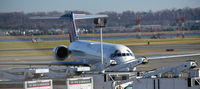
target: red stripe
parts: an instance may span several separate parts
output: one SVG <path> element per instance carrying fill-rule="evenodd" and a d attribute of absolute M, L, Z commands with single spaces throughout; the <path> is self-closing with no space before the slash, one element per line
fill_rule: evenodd
<path fill-rule="evenodd" d="M 70 31 L 69 34 L 70 42 L 72 42 L 71 33 Z"/>
<path fill-rule="evenodd" d="M 72 35 L 71 33 L 72 36 L 72 39 L 74 39 L 74 27 L 73 22 L 71 22 L 72 31 Z"/>

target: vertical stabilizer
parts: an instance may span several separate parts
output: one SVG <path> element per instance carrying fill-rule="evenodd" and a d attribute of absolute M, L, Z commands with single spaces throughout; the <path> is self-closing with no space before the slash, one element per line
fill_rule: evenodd
<path fill-rule="evenodd" d="M 70 14 L 71 20 L 70 18 L 71 26 L 72 28 L 70 32 L 69 31 L 70 42 L 72 42 L 79 39 L 77 34 L 77 30 L 75 21 L 75 17 L 73 12 L 71 12 Z"/>

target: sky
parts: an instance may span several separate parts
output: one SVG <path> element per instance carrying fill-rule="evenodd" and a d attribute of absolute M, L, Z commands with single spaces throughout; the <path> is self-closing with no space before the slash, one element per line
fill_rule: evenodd
<path fill-rule="evenodd" d="M 155 12 L 160 10 L 167 9 L 174 9 L 172 8 L 181 9 L 186 7 L 195 8 L 200 7 L 200 0 L 0 0 L 0 13 L 5 12 L 23 12 L 27 13 L 32 12 L 45 12 L 56 11 L 63 12 L 66 10 L 75 10 L 86 11 L 94 14 L 99 12 L 112 11 L 120 13 L 128 10 L 137 12 L 140 11 L 147 11 L 151 10 Z"/>

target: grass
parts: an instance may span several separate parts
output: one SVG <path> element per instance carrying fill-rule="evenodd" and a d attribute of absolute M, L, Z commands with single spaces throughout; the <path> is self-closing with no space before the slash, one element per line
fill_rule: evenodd
<path fill-rule="evenodd" d="M 69 45 L 69 42 L 65 41 L 46 41 L 44 42 L 37 43 L 27 42 L 0 42 L 0 50 L 16 49 L 30 49 L 45 48 L 53 48 L 59 45 Z"/>
<path fill-rule="evenodd" d="M 194 43 L 200 44 L 200 37 L 187 37 L 183 39 L 181 38 L 176 38 L 160 39 L 116 39 L 112 40 L 114 39 L 110 40 L 111 39 L 107 40 L 104 40 L 104 42 L 114 43 L 118 44 L 129 45 L 146 45 L 149 40 L 150 44 L 154 45 L 169 44 L 196 44 Z"/>
<path fill-rule="evenodd" d="M 25 56 L 38 55 L 52 55 L 52 51 L 37 51 L 31 52 L 33 51 L 29 52 L 31 51 L 27 52 L 2 52 L 0 55 L 1 56 Z"/>
<path fill-rule="evenodd" d="M 183 39 L 181 38 L 176 38 L 160 39 L 133 39 L 135 38 L 127 39 L 105 39 L 104 42 L 119 44 L 128 45 L 147 45 L 148 40 L 149 41 L 151 45 L 155 45 L 170 44 L 200 44 L 200 37 L 187 37 Z M 59 45 L 64 45 L 68 46 L 69 45 L 69 41 L 64 41 L 65 40 L 61 41 L 47 41 L 38 43 L 26 42 L 0 42 L 0 50 L 18 49 L 29 49 L 46 48 L 53 48 Z M 98 40 L 93 40 L 96 41 L 100 41 Z"/>
<path fill-rule="evenodd" d="M 134 36 L 138 33 L 132 32 L 128 32 L 130 33 L 103 33 L 104 38 L 105 37 L 120 36 Z M 68 34 L 64 34 L 62 35 L 36 35 L 33 37 L 39 38 L 61 38 L 68 37 Z M 0 36 L 0 40 L 9 39 L 31 39 L 32 37 L 33 36 Z M 98 33 L 92 33 L 88 34 L 79 34 L 80 37 L 98 37 L 101 35 Z M 160 32 L 156 32 L 159 34 L 174 34 L 178 32 L 176 31 L 164 31 Z M 200 31 L 198 30 L 190 30 L 188 31 L 184 31 L 185 34 L 190 33 L 200 33 Z M 154 33 L 152 32 L 141 32 L 142 35 L 151 35 Z"/>

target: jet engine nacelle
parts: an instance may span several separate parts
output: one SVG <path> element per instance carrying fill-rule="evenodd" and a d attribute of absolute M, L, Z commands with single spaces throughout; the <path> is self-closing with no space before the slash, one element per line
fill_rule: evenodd
<path fill-rule="evenodd" d="M 62 61 L 66 59 L 71 53 L 67 47 L 63 45 L 59 46 L 56 46 L 53 50 L 53 55 L 56 60 Z"/>

